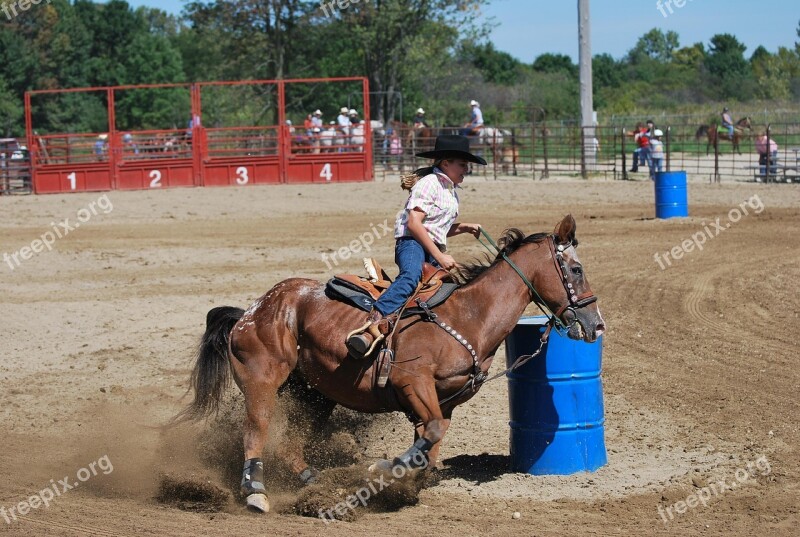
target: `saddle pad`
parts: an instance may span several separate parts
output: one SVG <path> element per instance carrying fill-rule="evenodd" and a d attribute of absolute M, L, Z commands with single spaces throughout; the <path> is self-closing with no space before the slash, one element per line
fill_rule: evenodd
<path fill-rule="evenodd" d="M 369 313 L 375 300 L 362 289 L 347 281 L 336 278 L 333 278 L 326 283 L 326 294 L 329 298 L 342 301 L 365 311 Z M 434 308 L 443 303 L 459 286 L 454 283 L 443 283 L 441 288 L 431 298 L 428 302 L 428 308 Z M 403 313 L 402 318 L 423 313 L 423 309 L 416 307 L 409 307 Z"/>

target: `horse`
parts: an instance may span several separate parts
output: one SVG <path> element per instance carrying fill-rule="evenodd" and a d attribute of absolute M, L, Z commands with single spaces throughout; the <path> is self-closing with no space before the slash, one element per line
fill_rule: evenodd
<path fill-rule="evenodd" d="M 361 122 L 353 126 L 351 130 L 350 144 L 355 147 L 350 148 L 351 151 L 358 152 L 363 152 L 366 141 L 365 134 L 365 124 L 362 120 Z"/>
<path fill-rule="evenodd" d="M 741 152 L 739 143 L 743 135 L 743 129 L 752 129 L 751 118 L 748 116 L 739 120 L 734 126 L 734 134 L 732 139 L 726 128 L 714 124 L 710 126 L 708 125 L 701 125 L 696 132 L 695 138 L 698 143 L 704 135 L 707 137 L 707 155 L 709 155 L 710 146 L 717 144 L 717 135 L 719 132 L 719 139 L 731 141 L 733 145 L 733 150 L 738 152 L 740 156 Z"/>
<path fill-rule="evenodd" d="M 221 398 L 231 375 L 245 398 L 244 439 L 244 466 L 241 490 L 249 509 L 258 512 L 269 512 L 262 457 L 279 388 L 290 383 L 307 391 L 308 419 L 323 425 L 337 404 L 365 413 L 405 412 L 414 425 L 414 444 L 396 459 L 372 465 L 369 470 L 403 467 L 416 471 L 434 467 L 455 407 L 471 399 L 485 380 L 498 347 L 511 332 L 524 310 L 533 301 L 554 313 L 549 322 L 563 323 L 569 338 L 593 343 L 605 330 L 604 322 L 576 251 L 576 222 L 569 214 L 556 225 L 554 232 L 526 236 L 519 229 L 507 229 L 497 244 L 499 253 L 491 262 L 464 265 L 458 273 L 462 283 L 449 298 L 426 317 L 414 315 L 398 321 L 389 346 L 394 355 L 385 385 L 377 384 L 377 361 L 349 357 L 345 343 L 346 333 L 363 323 L 365 312 L 328 297 L 321 282 L 295 277 L 281 281 L 245 310 L 233 307 L 218 307 L 208 311 L 206 325 L 190 380 L 195 399 L 174 419 L 178 421 L 202 419 L 218 411 Z M 290 437 L 276 451 L 305 484 L 316 482 L 318 474 L 303 458 L 303 442 Z"/>
<path fill-rule="evenodd" d="M 412 154 L 429 151 L 434 149 L 435 141 L 437 133 L 434 128 L 425 126 L 415 127 L 413 125 L 399 124 L 402 129 L 406 131 L 405 147 L 410 148 Z"/>

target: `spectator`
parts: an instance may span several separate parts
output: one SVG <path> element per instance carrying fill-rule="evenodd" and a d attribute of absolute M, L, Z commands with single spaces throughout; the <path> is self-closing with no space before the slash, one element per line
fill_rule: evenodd
<path fill-rule="evenodd" d="M 94 144 L 94 151 L 99 160 L 105 160 L 108 147 L 107 139 L 109 135 L 105 134 L 99 134 Z"/>
<path fill-rule="evenodd" d="M 340 113 L 337 117 L 337 125 L 340 132 L 346 136 L 349 134 L 350 124 L 350 119 L 348 116 L 349 109 L 347 107 L 343 107 L 340 109 Z"/>
<path fill-rule="evenodd" d="M 133 136 L 129 133 L 125 133 L 122 138 L 123 146 L 123 153 L 128 154 L 139 155 L 139 150 L 138 146 L 133 140 Z"/>
<path fill-rule="evenodd" d="M 468 123 L 461 129 L 460 134 L 464 136 L 470 136 L 479 134 L 479 130 L 483 128 L 484 122 L 479 102 L 473 99 L 470 103 L 472 109 L 470 122 Z"/>
<path fill-rule="evenodd" d="M 724 106 L 721 117 L 722 122 L 722 126 L 728 129 L 728 133 L 731 140 L 733 140 L 735 131 L 731 115 L 728 108 Z"/>
<path fill-rule="evenodd" d="M 629 134 L 633 136 L 637 148 L 634 150 L 632 168 L 628 171 L 633 172 L 638 172 L 638 168 L 640 164 L 648 163 L 649 143 L 648 127 L 641 124 L 642 123 L 637 123 L 635 130 Z"/>
<path fill-rule="evenodd" d="M 320 129 L 316 132 L 320 132 L 324 127 L 322 118 L 323 114 L 318 108 L 312 115 L 311 119 L 312 125 L 312 129 Z"/>
<path fill-rule="evenodd" d="M 421 107 L 417 109 L 416 114 L 413 121 L 413 126 L 415 129 L 429 127 L 425 120 L 425 110 Z"/>
<path fill-rule="evenodd" d="M 314 127 L 313 125 L 312 114 L 308 114 L 305 120 L 304 119 L 304 123 L 303 127 L 307 135 L 311 135 Z"/>
<path fill-rule="evenodd" d="M 650 179 L 655 180 L 655 173 L 663 171 L 663 165 L 664 153 L 663 144 L 661 141 L 661 137 L 663 136 L 663 132 L 656 128 L 653 132 L 653 136 L 649 141 L 649 146 L 648 150 L 649 156 L 649 161 Z"/>
<path fill-rule="evenodd" d="M 403 149 L 402 144 L 401 138 L 398 136 L 397 132 L 393 130 L 389 136 L 389 151 L 390 155 L 397 157 L 402 154 Z"/>
<path fill-rule="evenodd" d="M 759 156 L 760 174 L 765 177 L 767 173 L 766 167 L 769 166 L 769 174 L 777 174 L 777 168 L 778 146 L 776 142 L 773 138 L 767 136 L 767 132 L 762 132 L 760 136 L 756 139 L 755 146 Z"/>

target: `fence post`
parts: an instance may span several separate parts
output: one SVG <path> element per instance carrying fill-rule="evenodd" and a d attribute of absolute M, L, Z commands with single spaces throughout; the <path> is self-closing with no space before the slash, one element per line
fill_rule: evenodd
<path fill-rule="evenodd" d="M 493 166 L 493 179 L 497 181 L 497 132 L 500 127 L 496 127 L 493 131 L 492 136 L 492 141 L 491 148 L 490 152 L 492 156 Z"/>
<path fill-rule="evenodd" d="M 536 132 L 537 128 L 536 123 L 535 112 L 531 124 L 531 155 L 532 177 L 535 181 L 536 178 Z"/>
<path fill-rule="evenodd" d="M 588 179 L 588 175 L 586 159 L 586 139 L 585 141 L 586 134 L 585 127 L 581 126 L 580 129 L 581 155 L 581 175 L 583 179 Z"/>
<path fill-rule="evenodd" d="M 720 182 L 719 167 L 719 130 L 716 124 L 712 124 L 711 128 L 715 129 L 714 138 L 714 147 L 715 151 L 714 160 L 714 167 L 713 182 Z"/>
<path fill-rule="evenodd" d="M 622 164 L 622 180 L 628 180 L 627 160 L 626 151 L 625 138 L 626 140 L 626 131 L 624 125 L 621 130 L 621 142 Z"/>
<path fill-rule="evenodd" d="M 541 179 L 549 178 L 549 163 L 547 141 L 548 135 L 548 131 L 545 123 L 542 128 L 542 140 L 543 148 L 544 168 Z"/>
<path fill-rule="evenodd" d="M 669 172 L 671 171 L 671 126 L 667 126 L 666 133 L 666 171 Z"/>

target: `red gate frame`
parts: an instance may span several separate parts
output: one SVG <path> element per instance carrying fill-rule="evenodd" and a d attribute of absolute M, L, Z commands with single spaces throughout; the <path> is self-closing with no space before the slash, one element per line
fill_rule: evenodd
<path fill-rule="evenodd" d="M 118 189 L 141 189 L 186 186 L 215 186 L 252 184 L 369 181 L 373 179 L 372 133 L 370 129 L 369 90 L 367 78 L 361 77 L 337 77 L 276 80 L 209 82 L 186 84 L 154 84 L 29 91 L 24 94 L 26 132 L 31 158 L 31 170 L 34 192 L 39 194 L 79 191 L 100 191 Z M 364 115 L 364 146 L 362 152 L 292 154 L 290 129 L 286 124 L 286 84 L 350 82 L 362 83 Z M 115 112 L 115 91 L 160 88 L 186 88 L 190 91 L 192 125 L 190 155 L 170 158 L 126 159 L 121 132 L 116 129 Z M 277 155 L 260 155 L 214 156 L 209 144 L 208 132 L 226 130 L 206 128 L 202 121 L 202 91 L 203 87 L 224 86 L 261 85 L 277 85 L 279 125 L 262 127 L 276 130 L 277 136 Z M 95 140 L 98 133 L 74 135 L 61 134 L 42 136 L 34 135 L 31 99 L 33 95 L 105 91 L 108 105 L 108 158 L 100 161 L 48 163 L 42 161 L 43 152 L 38 140 L 70 136 Z M 229 130 L 247 130 L 249 127 L 234 127 Z"/>

